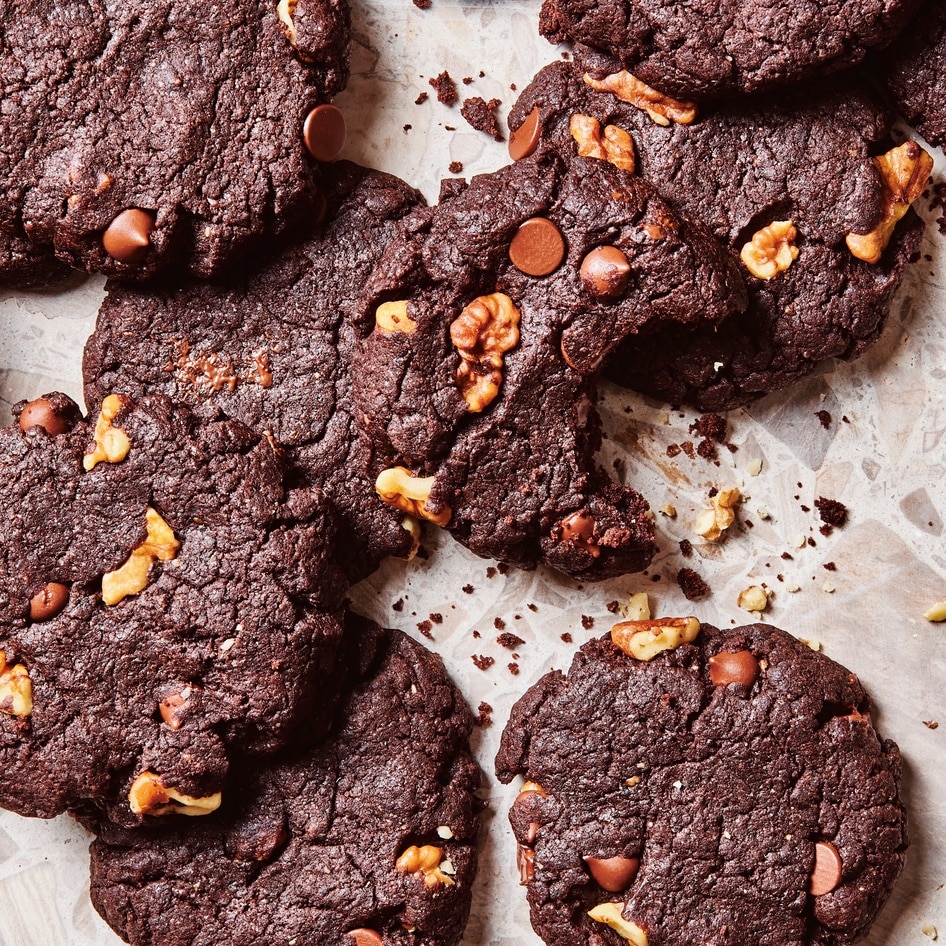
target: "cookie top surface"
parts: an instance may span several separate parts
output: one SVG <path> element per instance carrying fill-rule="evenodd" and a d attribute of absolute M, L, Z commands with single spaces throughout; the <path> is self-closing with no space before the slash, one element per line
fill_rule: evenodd
<path fill-rule="evenodd" d="M 887 72 L 886 82 L 897 106 L 905 117 L 932 145 L 946 144 L 946 5 L 929 1 L 885 55 Z"/>
<path fill-rule="evenodd" d="M 648 84 L 677 97 L 705 100 L 766 89 L 837 71 L 860 62 L 868 51 L 891 43 L 921 0 L 861 0 L 841 5 L 795 3 L 763 6 L 754 0 L 693 0 L 669 4 L 659 0 L 545 0 L 540 17 L 540 32 L 552 42 L 571 42 L 579 45 L 579 57 L 594 66 L 626 68 Z"/>
<path fill-rule="evenodd" d="M 475 871 L 479 771 L 468 749 L 472 718 L 437 657 L 398 631 L 384 631 L 364 623 L 345 632 L 354 639 L 353 679 L 331 735 L 315 749 L 284 756 L 266 768 L 246 766 L 240 771 L 239 788 L 216 814 L 181 825 L 129 830 L 98 823 L 99 837 L 92 845 L 92 899 L 102 916 L 134 946 L 226 946 L 231 943 L 315 942 L 329 946 L 373 946 L 414 943 L 423 946 L 450 946 L 458 942 L 468 914 Z M 410 848 L 422 849 L 429 874 L 412 866 Z M 179 890 L 199 889 L 207 895 L 200 898 L 179 897 Z"/>
<path fill-rule="evenodd" d="M 810 373 L 825 357 L 857 358 L 877 339 L 907 263 L 918 248 L 922 224 L 912 211 L 895 226 L 875 263 L 854 256 L 848 235 L 872 234 L 883 227 L 893 202 L 885 173 L 876 158 L 891 149 L 889 114 L 864 91 L 842 86 L 801 96 L 770 96 L 750 104 L 734 103 L 699 108 L 688 125 L 666 118 L 664 105 L 638 97 L 639 106 L 621 99 L 643 94 L 618 81 L 611 92 L 592 89 L 578 68 L 561 62 L 544 68 L 523 93 L 510 114 L 511 129 L 535 128 L 536 152 L 585 153 L 610 128 L 628 133 L 633 141 L 636 174 L 649 181 L 677 212 L 703 221 L 727 247 L 745 279 L 749 295 L 748 308 L 718 328 L 669 327 L 648 338 L 629 340 L 609 367 L 614 379 L 675 404 L 689 402 L 707 411 L 732 408 Z M 763 239 L 776 222 L 795 228 L 786 268 L 770 274 L 744 258 L 744 248 Z M 922 151 L 916 156 L 918 193 L 926 183 Z"/>
<path fill-rule="evenodd" d="M 531 782 L 517 798 L 509 816 L 521 849 L 533 925 L 547 943 L 624 945 L 618 927 L 643 931 L 649 946 L 687 942 L 801 944 L 848 944 L 866 933 L 901 870 L 907 845 L 904 812 L 899 796 L 900 754 L 894 743 L 880 739 L 871 722 L 869 700 L 854 674 L 777 628 L 757 624 L 720 631 L 705 624 L 693 641 L 656 654 L 650 661 L 635 659 L 606 638 L 589 642 L 577 653 L 567 676 L 557 671 L 546 675 L 515 705 L 495 764 L 501 781 L 522 775 Z"/>
<path fill-rule="evenodd" d="M 262 237 L 309 215 L 318 198 L 317 170 L 303 143 L 303 123 L 310 111 L 343 88 L 348 74 L 349 13 L 345 0 L 296 0 L 292 16 L 278 13 L 274 0 L 247 0 L 217 5 L 171 0 L 120 2 L 113 0 L 45 0 L 39 4 L 7 0 L 2 4 L 3 42 L 0 52 L 0 178 L 5 182 L 0 204 L 0 280 L 31 278 L 21 241 L 32 243 L 36 266 L 46 265 L 52 255 L 77 268 L 143 278 L 173 264 L 207 277 L 243 255 Z"/>
<path fill-rule="evenodd" d="M 605 163 L 547 155 L 483 175 L 433 209 L 414 218 L 415 227 L 390 245 L 365 290 L 365 310 L 377 323 L 360 350 L 354 391 L 358 418 L 389 457 L 392 473 L 377 485 L 385 500 L 445 527 L 474 552 L 528 568 L 542 562 L 580 578 L 597 578 L 645 568 L 655 550 L 653 527 L 645 502 L 630 487 L 611 484 L 593 459 L 599 436 L 593 379 L 603 359 L 626 336 L 675 321 L 716 323 L 745 301 L 741 280 L 723 250 L 706 232 L 679 219 L 648 186 Z"/>
<path fill-rule="evenodd" d="M 334 526 L 319 492 L 285 488 L 283 462 L 272 442 L 237 422 L 216 418 L 198 419 L 160 394 L 137 401 L 110 395 L 93 425 L 79 419 L 77 406 L 62 395 L 50 395 L 16 409 L 21 423 L 1 430 L 3 482 L 0 509 L 7 524 L 0 574 L 3 664 L 0 706 L 0 803 L 20 813 L 48 817 L 87 800 L 107 808 L 114 819 L 132 823 L 175 802 L 147 789 L 153 781 L 198 803 L 222 790 L 233 751 L 272 752 L 284 745 L 321 705 L 342 629 L 334 613 L 346 588 L 332 562 Z"/>
<path fill-rule="evenodd" d="M 322 487 L 340 515 L 339 545 L 352 578 L 364 576 L 384 555 L 408 553 L 411 538 L 401 524 L 403 516 L 383 505 L 374 491 L 374 478 L 380 470 L 369 442 L 352 421 L 350 358 L 362 330 L 352 317 L 352 306 L 400 218 L 421 201 L 420 194 L 392 176 L 341 161 L 326 170 L 327 223 L 313 228 L 307 240 L 278 248 L 250 273 L 224 281 L 153 284 L 141 290 L 112 281 L 84 355 L 86 397 L 91 401 L 115 390 L 137 395 L 158 390 L 199 410 L 218 409 L 258 430 L 267 430 L 286 448 L 291 465 L 305 482 Z"/>

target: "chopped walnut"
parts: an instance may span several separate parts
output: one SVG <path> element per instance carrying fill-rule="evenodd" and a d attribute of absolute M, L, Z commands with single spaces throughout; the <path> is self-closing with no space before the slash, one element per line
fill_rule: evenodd
<path fill-rule="evenodd" d="M 931 622 L 937 622 L 946 621 L 946 601 L 938 601 L 923 614 L 924 619 Z"/>
<path fill-rule="evenodd" d="M 180 814 L 190 816 L 203 816 L 211 813 L 221 806 L 222 796 L 220 792 L 201 798 L 186 795 L 164 785 L 160 777 L 155 772 L 145 771 L 137 776 L 128 793 L 129 804 L 133 813 L 137 815 L 148 815 L 159 816 L 169 814 Z"/>
<path fill-rule="evenodd" d="M 597 922 L 607 925 L 633 946 L 648 946 L 648 939 L 645 931 L 635 923 L 624 919 L 622 914 L 623 904 L 615 902 L 605 902 L 588 911 L 588 915 Z"/>
<path fill-rule="evenodd" d="M 627 620 L 632 621 L 636 620 L 641 621 L 648 620 L 652 617 L 647 594 L 643 592 L 639 592 L 630 596 L 626 602 L 618 606 L 618 610 Z"/>
<path fill-rule="evenodd" d="M 20 663 L 11 666 L 7 665 L 5 652 L 0 649 L 0 712 L 19 717 L 25 717 L 31 714 L 33 709 L 32 690 L 32 683 L 26 666 Z"/>
<path fill-rule="evenodd" d="M 622 651 L 638 660 L 649 661 L 662 651 L 675 649 L 683 644 L 693 642 L 699 633 L 701 625 L 695 617 L 654 620 L 633 620 L 619 623 L 613 626 L 611 633 L 612 642 Z"/>
<path fill-rule="evenodd" d="M 432 845 L 417 846 L 411 845 L 396 860 L 396 869 L 400 872 L 422 877 L 426 886 L 431 888 L 443 885 L 452 886 L 455 882 L 448 874 L 454 871 L 451 864 L 443 858 L 443 849 Z"/>
<path fill-rule="evenodd" d="M 711 542 L 717 542 L 725 531 L 729 529 L 735 520 L 734 508 L 740 497 L 740 490 L 736 487 L 719 491 L 712 499 L 712 508 L 703 511 L 698 518 L 694 530 L 697 534 Z"/>
<path fill-rule="evenodd" d="M 181 545 L 171 528 L 156 511 L 149 507 L 146 511 L 146 539 L 134 549 L 124 564 L 114 571 L 106 573 L 102 578 L 102 600 L 107 605 L 114 605 L 127 596 L 139 593 L 146 587 L 149 570 L 154 561 L 159 560 L 166 561 L 174 559 Z"/>
<path fill-rule="evenodd" d="M 427 502 L 435 482 L 435 477 L 414 477 L 406 467 L 398 466 L 382 471 L 377 478 L 375 486 L 376 491 L 383 502 L 407 513 L 411 516 L 419 517 L 433 522 L 437 525 L 443 527 L 447 525 L 453 512 L 448 505 L 438 512 L 428 509 Z"/>
<path fill-rule="evenodd" d="M 799 251 L 794 242 L 797 236 L 797 230 L 791 221 L 775 221 L 753 234 L 751 241 L 742 246 L 740 258 L 750 273 L 760 279 L 767 280 L 788 269 L 798 256 Z"/>
<path fill-rule="evenodd" d="M 376 309 L 375 319 L 377 328 L 386 333 L 394 333 L 413 334 L 417 326 L 416 322 L 408 316 L 408 303 L 405 299 L 398 301 L 390 301 L 382 304 Z"/>
<path fill-rule="evenodd" d="M 297 0 L 279 0 L 277 8 L 277 15 L 282 25 L 282 29 L 291 45 L 295 46 L 297 41 L 297 31 L 293 20 L 293 16 L 297 4 Z"/>
<path fill-rule="evenodd" d="M 768 603 L 768 594 L 765 589 L 757 585 L 753 585 L 743 590 L 739 595 L 737 601 L 737 605 L 741 608 L 750 612 L 758 613 L 766 610 Z"/>
<path fill-rule="evenodd" d="M 408 551 L 403 557 L 404 560 L 410 561 L 418 554 L 423 536 L 423 525 L 418 519 L 411 515 L 406 515 L 400 525 L 409 533 L 411 540 L 411 545 Z"/>
<path fill-rule="evenodd" d="M 501 292 L 479 297 L 468 304 L 450 326 L 450 337 L 462 360 L 457 372 L 457 381 L 471 412 L 480 412 L 496 398 L 502 379 L 503 354 L 518 345 L 520 313 L 509 297 Z"/>
<path fill-rule="evenodd" d="M 696 105 L 691 102 L 675 100 L 644 83 L 625 70 L 607 76 L 601 80 L 597 80 L 586 74 L 584 78 L 585 83 L 597 91 L 609 92 L 622 101 L 629 103 L 646 112 L 655 123 L 666 127 L 671 122 L 688 126 L 695 120 L 697 113 Z"/>
<path fill-rule="evenodd" d="M 123 429 L 112 426 L 112 422 L 126 402 L 120 395 L 110 394 L 103 400 L 99 417 L 96 422 L 93 435 L 95 445 L 93 451 L 84 455 L 83 464 L 85 471 L 90 471 L 100 462 L 118 463 L 126 457 L 130 448 L 129 438 Z"/>
<path fill-rule="evenodd" d="M 884 201 L 883 216 L 879 224 L 867 234 L 849 233 L 846 238 L 847 247 L 855 257 L 871 264 L 878 262 L 887 246 L 896 225 L 925 188 L 933 169 L 933 159 L 915 141 L 909 141 L 872 160 L 880 172 L 884 187 Z"/>
<path fill-rule="evenodd" d="M 602 133 L 599 121 L 593 117 L 574 112 L 570 119 L 570 133 L 578 145 L 578 154 L 583 157 L 588 157 L 607 161 L 621 169 L 632 173 L 635 169 L 635 157 L 633 141 L 629 133 L 615 125 L 607 125 Z"/>

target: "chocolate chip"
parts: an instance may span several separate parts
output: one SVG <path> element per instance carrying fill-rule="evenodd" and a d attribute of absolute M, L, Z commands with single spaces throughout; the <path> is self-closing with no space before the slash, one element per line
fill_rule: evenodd
<path fill-rule="evenodd" d="M 131 207 L 118 214 L 104 232 L 102 239 L 104 250 L 116 261 L 131 265 L 136 265 L 144 262 L 150 243 L 150 237 L 155 227 L 154 215 L 147 211 Z"/>
<path fill-rule="evenodd" d="M 537 277 L 548 275 L 562 263 L 565 255 L 565 246 L 564 239 L 559 229 L 552 221 L 542 217 L 533 217 L 522 224 L 511 242 L 509 249 L 509 257 L 515 267 L 525 274 Z"/>
<path fill-rule="evenodd" d="M 809 882 L 809 892 L 814 896 L 819 896 L 829 893 L 835 889 L 840 882 L 842 874 L 842 864 L 840 856 L 834 845 L 828 842 L 817 842 L 815 846 L 815 864 Z"/>
<path fill-rule="evenodd" d="M 61 612 L 69 600 L 69 589 L 66 585 L 55 582 L 51 582 L 42 587 L 30 600 L 30 619 L 35 622 L 48 621 Z"/>
<path fill-rule="evenodd" d="M 734 683 L 747 687 L 751 686 L 757 678 L 759 671 L 759 663 L 750 651 L 739 651 L 737 652 L 721 652 L 708 658 L 710 677 L 714 685 L 723 686 Z"/>
<path fill-rule="evenodd" d="M 617 299 L 625 292 L 630 276 L 630 265 L 625 254 L 614 246 L 602 246 L 593 250 L 586 255 L 580 267 L 581 282 L 588 293 L 596 299 Z"/>
<path fill-rule="evenodd" d="M 508 152 L 512 161 L 517 161 L 529 156 L 536 150 L 541 137 L 540 108 L 535 106 L 517 129 L 511 130 L 508 146 Z"/>
<path fill-rule="evenodd" d="M 349 931 L 346 935 L 351 938 L 356 946 L 382 946 L 383 940 L 381 935 L 377 932 L 373 930 L 365 928 L 360 928 Z"/>
<path fill-rule="evenodd" d="M 535 854 L 534 850 L 520 843 L 517 848 L 517 864 L 520 875 L 520 885 L 523 886 L 528 884 L 533 879 Z"/>
<path fill-rule="evenodd" d="M 628 888 L 636 875 L 639 868 L 639 859 L 626 857 L 618 855 L 607 858 L 599 858 L 587 856 L 583 858 L 587 865 L 592 876 L 599 886 L 606 891 L 613 893 L 622 892 Z"/>
<path fill-rule="evenodd" d="M 329 162 L 336 159 L 344 146 L 346 138 L 346 128 L 344 116 L 334 105 L 322 104 L 311 110 L 304 121 L 303 136 L 305 145 L 310 154 L 318 161 Z"/>
<path fill-rule="evenodd" d="M 33 427 L 41 427 L 53 436 L 64 433 L 73 427 L 72 420 L 57 411 L 54 404 L 45 398 L 39 398 L 25 404 L 19 416 L 19 426 L 21 430 L 25 431 Z"/>

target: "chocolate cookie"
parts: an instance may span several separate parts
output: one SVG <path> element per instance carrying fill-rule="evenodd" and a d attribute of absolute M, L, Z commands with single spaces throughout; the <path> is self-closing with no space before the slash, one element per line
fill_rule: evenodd
<path fill-rule="evenodd" d="M 938 0 L 925 5 L 885 56 L 887 67 L 886 82 L 896 104 L 905 117 L 932 145 L 946 144 L 946 6 Z"/>
<path fill-rule="evenodd" d="M 354 645 L 351 687 L 330 737 L 313 749 L 293 752 L 267 767 L 245 765 L 219 812 L 199 822 L 131 830 L 98 823 L 99 838 L 92 845 L 92 900 L 99 912 L 132 946 L 228 946 L 232 943 L 318 943 L 322 946 L 452 946 L 459 941 L 469 910 L 475 869 L 479 771 L 469 752 L 470 713 L 447 677 L 439 659 L 398 631 L 383 631 L 365 622 L 347 631 Z"/>
<path fill-rule="evenodd" d="M 609 371 L 614 380 L 675 404 L 688 402 L 706 411 L 732 408 L 811 373 L 825 357 L 858 358 L 879 336 L 907 263 L 918 249 L 923 224 L 907 206 L 924 188 L 933 163 L 914 142 L 894 149 L 889 137 L 890 115 L 866 93 L 851 87 L 766 98 L 750 105 L 735 103 L 684 113 L 619 82 L 608 91 L 593 90 L 574 66 L 561 62 L 545 68 L 524 92 L 510 114 L 512 156 L 535 151 L 586 155 L 626 167 L 629 161 L 610 143 L 622 134 L 633 140 L 634 170 L 651 183 L 677 212 L 702 220 L 726 246 L 746 279 L 749 307 L 718 327 L 672 325 L 644 338 L 630 339 L 610 362 Z"/>
<path fill-rule="evenodd" d="M 414 217 L 413 228 L 389 246 L 365 291 L 365 317 L 374 317 L 377 327 L 362 345 L 354 387 L 357 417 L 389 457 L 390 466 L 377 481 L 378 492 L 389 504 L 445 527 L 470 550 L 527 568 L 543 562 L 579 578 L 599 578 L 645 568 L 655 551 L 654 526 L 645 501 L 631 488 L 610 482 L 593 458 L 599 440 L 594 381 L 600 363 L 625 337 L 674 322 L 715 324 L 745 301 L 741 280 L 720 246 L 700 228 L 678 218 L 648 185 L 603 162 L 564 160 L 550 153 L 477 178 L 428 213 Z"/>
<path fill-rule="evenodd" d="M 880 739 L 871 722 L 869 699 L 854 674 L 780 630 L 760 624 L 718 631 L 691 618 L 617 624 L 610 637 L 589 642 L 576 654 L 567 678 L 558 671 L 547 674 L 515 705 L 495 764 L 501 781 L 520 775 L 528 779 L 510 812 L 534 928 L 547 943 L 658 946 L 685 943 L 744 944 L 754 942 L 825 946 L 850 943 L 865 935 L 900 873 L 907 845 L 904 810 L 899 797 L 901 758 L 895 743 Z"/>
<path fill-rule="evenodd" d="M 540 15 L 540 32 L 552 42 L 578 43 L 578 57 L 595 70 L 613 72 L 625 69 L 665 94 L 699 101 L 762 90 L 837 71 L 860 62 L 869 51 L 891 43 L 921 0 L 894 0 L 884 3 L 866 0 L 839 5 L 792 3 L 765 6 L 752 0 L 696 1 L 669 4 L 660 0 L 545 0 Z"/>
<path fill-rule="evenodd" d="M 317 491 L 285 489 L 282 458 L 271 440 L 234 421 L 209 416 L 201 421 L 160 394 L 137 400 L 110 394 L 96 417 L 86 423 L 68 397 L 53 394 L 15 407 L 18 424 L 0 430 L 0 516 L 6 524 L 0 575 L 0 804 L 22 814 L 49 817 L 88 800 L 105 807 L 117 821 L 135 823 L 148 816 L 172 813 L 203 814 L 218 804 L 232 752 L 270 753 L 282 747 L 324 707 L 342 627 L 334 615 L 346 587 L 332 564 L 334 526 Z"/>
<path fill-rule="evenodd" d="M 353 321 L 351 307 L 396 226 L 394 222 L 422 201 L 418 193 L 394 177 L 341 162 L 326 171 L 327 223 L 313 224 L 304 243 L 276 248 L 253 272 L 212 283 L 167 283 L 136 290 L 112 281 L 85 353 L 86 396 L 92 401 L 115 389 L 136 394 L 160 390 L 201 410 L 210 405 L 255 428 L 268 430 L 286 449 L 296 475 L 323 488 L 342 518 L 339 541 L 347 569 L 354 579 L 368 573 L 384 555 L 409 553 L 411 537 L 401 524 L 404 517 L 382 504 L 374 492 L 374 479 L 381 468 L 366 437 L 354 425 L 350 400 L 349 358 L 359 336 L 368 332 Z"/>
<path fill-rule="evenodd" d="M 0 51 L 0 176 L 0 281 L 32 282 L 46 273 L 54 258 L 78 268 L 144 278 L 173 263 L 205 277 L 244 255 L 263 236 L 278 232 L 311 214 L 319 199 L 315 161 L 334 158 L 342 144 L 345 124 L 328 100 L 346 84 L 348 69 L 349 15 L 346 0 L 256 0 L 210 5 L 192 0 L 45 0 L 41 4 L 7 0 L 2 9 L 3 41 Z"/>

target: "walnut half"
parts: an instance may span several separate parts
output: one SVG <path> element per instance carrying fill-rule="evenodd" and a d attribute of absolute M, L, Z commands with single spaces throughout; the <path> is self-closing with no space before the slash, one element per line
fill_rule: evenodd
<path fill-rule="evenodd" d="M 5 652 L 0 649 L 0 712 L 19 717 L 25 717 L 31 715 L 33 707 L 32 692 L 32 683 L 26 666 L 20 663 L 11 666 L 7 665 Z"/>
<path fill-rule="evenodd" d="M 377 493 L 384 503 L 416 517 L 424 518 L 442 527 L 447 526 L 452 514 L 450 507 L 446 505 L 439 513 L 428 509 L 427 502 L 435 482 L 435 477 L 414 477 L 406 467 L 398 466 L 381 471 L 377 478 L 375 486 Z"/>
<path fill-rule="evenodd" d="M 411 845 L 396 860 L 396 871 L 422 877 L 426 887 L 451 886 L 456 882 L 449 876 L 448 869 L 452 872 L 452 866 L 443 858 L 443 850 L 437 846 L 429 845 L 419 846 Z"/>
<path fill-rule="evenodd" d="M 102 578 L 102 598 L 105 604 L 110 606 L 116 604 L 127 596 L 140 593 L 147 585 L 148 573 L 153 562 L 157 560 L 167 561 L 173 559 L 180 547 L 180 543 L 176 538 L 172 529 L 154 509 L 147 507 L 146 512 L 146 526 L 147 532 L 145 540 L 134 549 L 126 562 L 116 570 L 106 573 Z"/>
<path fill-rule="evenodd" d="M 701 626 L 700 622 L 694 617 L 655 620 L 636 620 L 621 622 L 613 626 L 611 633 L 612 642 L 621 650 L 635 659 L 646 662 L 651 660 L 662 651 L 675 649 L 685 643 L 690 643 L 698 636 Z"/>
<path fill-rule="evenodd" d="M 697 113 L 696 105 L 691 102 L 676 100 L 647 85 L 625 70 L 621 70 L 598 81 L 586 73 L 583 81 L 596 91 L 609 92 L 622 101 L 629 103 L 646 112 L 655 123 L 666 126 L 673 122 L 678 124 L 689 125 L 695 120 Z"/>
<path fill-rule="evenodd" d="M 775 221 L 753 234 L 751 241 L 742 246 L 740 257 L 749 272 L 758 278 L 767 280 L 788 269 L 798 256 L 799 251 L 794 242 L 797 236 L 797 231 L 792 221 Z"/>
<path fill-rule="evenodd" d="M 635 169 L 635 155 L 633 141 L 629 133 L 616 125 L 606 125 L 602 134 L 600 122 L 592 116 L 575 113 L 570 117 L 570 134 L 577 144 L 579 156 L 608 161 L 618 168 L 632 173 Z"/>
<path fill-rule="evenodd" d="M 201 798 L 186 795 L 164 785 L 160 777 L 155 772 L 145 771 L 137 776 L 128 793 L 129 805 L 136 815 L 148 815 L 159 816 L 169 814 L 180 814 L 188 816 L 201 816 L 209 814 L 219 808 L 223 797 L 220 792 Z"/>

